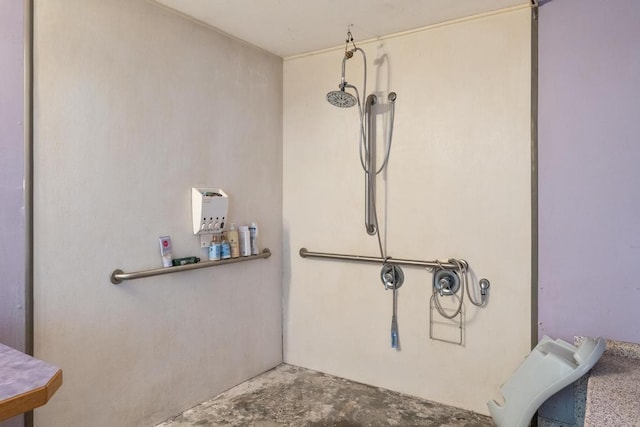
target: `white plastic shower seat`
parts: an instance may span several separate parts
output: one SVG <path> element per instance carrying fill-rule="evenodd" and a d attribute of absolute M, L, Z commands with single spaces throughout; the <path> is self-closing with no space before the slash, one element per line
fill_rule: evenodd
<path fill-rule="evenodd" d="M 550 397 L 588 372 L 602 356 L 606 346 L 606 340 L 599 338 L 585 338 L 578 348 L 560 339 L 553 340 L 545 335 L 516 371 L 501 388 L 501 392 L 505 399 L 505 405 L 500 405 L 494 400 L 487 402 L 490 413 L 498 427 L 524 427 L 528 426 L 537 409 Z"/>

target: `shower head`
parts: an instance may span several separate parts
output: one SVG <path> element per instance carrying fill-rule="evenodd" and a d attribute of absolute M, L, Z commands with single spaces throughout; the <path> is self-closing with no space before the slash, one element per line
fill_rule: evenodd
<path fill-rule="evenodd" d="M 345 67 L 347 59 L 351 58 L 356 50 L 346 51 L 342 61 L 341 80 L 339 86 L 338 86 L 340 90 L 328 92 L 326 97 L 327 101 L 333 105 L 342 108 L 347 108 L 352 107 L 358 103 L 358 98 L 357 98 L 344 90 L 348 87 L 354 89 L 357 94 L 357 89 L 355 86 L 348 84 L 345 80 Z"/>
<path fill-rule="evenodd" d="M 341 90 L 333 91 L 327 93 L 326 98 L 329 103 L 337 107 L 346 108 L 352 107 L 356 105 L 357 101 L 356 97 L 351 94 L 347 92 L 342 88 Z"/>

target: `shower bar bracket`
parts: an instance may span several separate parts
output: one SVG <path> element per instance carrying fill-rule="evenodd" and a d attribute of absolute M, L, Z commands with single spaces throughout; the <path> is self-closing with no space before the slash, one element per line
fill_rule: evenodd
<path fill-rule="evenodd" d="M 434 261 L 427 261 L 404 259 L 389 257 L 385 258 L 368 256 L 315 252 L 308 251 L 306 248 L 300 248 L 299 253 L 302 258 L 310 258 L 329 259 L 370 263 L 376 263 L 380 264 L 389 263 L 400 265 L 428 268 L 439 268 L 456 270 L 460 267 L 458 265 L 450 262 Z M 458 260 L 464 268 L 468 267 L 468 263 L 464 260 Z"/>
<path fill-rule="evenodd" d="M 114 270 L 111 275 L 110 278 L 112 284 L 117 285 L 126 280 L 130 280 L 173 273 L 190 270 L 212 267 L 229 264 L 268 258 L 271 256 L 271 251 L 266 247 L 262 252 L 257 255 L 253 255 L 246 257 L 233 258 L 221 260 L 200 262 L 193 264 L 188 264 L 179 266 L 159 268 L 155 269 L 134 272 L 126 273 L 119 269 Z"/>

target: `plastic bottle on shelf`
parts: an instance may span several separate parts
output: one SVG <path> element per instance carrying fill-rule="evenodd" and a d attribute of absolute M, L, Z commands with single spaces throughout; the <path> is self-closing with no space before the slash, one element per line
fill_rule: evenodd
<path fill-rule="evenodd" d="M 239 241 L 239 237 L 237 229 L 236 224 L 232 223 L 228 232 L 227 233 L 227 237 L 230 247 L 230 252 L 231 258 L 237 258 L 240 256 Z"/>
<path fill-rule="evenodd" d="M 221 252 L 221 259 L 227 259 L 231 258 L 231 254 L 230 245 L 225 234 L 222 235 Z"/>
<path fill-rule="evenodd" d="M 254 255 L 258 255 L 259 251 L 257 243 L 258 230 L 256 222 L 252 222 L 250 226 L 249 225 L 250 239 L 251 254 Z"/>
<path fill-rule="evenodd" d="M 216 233 L 217 234 L 213 234 L 211 244 L 209 248 L 209 260 L 213 261 L 220 260 L 221 258 L 221 241 L 220 234 Z"/>
<path fill-rule="evenodd" d="M 251 254 L 250 236 L 249 227 L 245 225 L 239 227 L 239 233 L 240 253 L 242 257 L 250 256 Z"/>

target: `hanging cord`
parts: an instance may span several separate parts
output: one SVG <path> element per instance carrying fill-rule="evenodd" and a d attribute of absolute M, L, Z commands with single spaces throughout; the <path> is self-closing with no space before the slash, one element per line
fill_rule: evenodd
<path fill-rule="evenodd" d="M 357 87 L 345 84 L 345 87 L 349 87 L 355 89 L 360 120 L 359 131 L 359 154 L 361 165 L 365 173 L 365 179 L 367 180 L 368 188 L 372 188 L 373 181 L 377 175 L 383 171 L 387 166 L 390 152 L 393 129 L 394 113 L 394 103 L 392 103 L 390 116 L 391 122 L 389 129 L 387 148 L 383 162 L 381 166 L 375 173 L 371 173 L 371 169 L 375 170 L 375 164 L 366 166 L 363 155 L 364 150 L 368 159 L 369 153 L 365 143 L 369 129 L 369 124 L 365 124 L 365 115 L 367 108 L 367 101 L 363 99 L 365 106 L 362 105 Z M 357 47 L 350 30 L 351 24 L 347 32 L 347 37 L 345 41 L 345 59 L 351 58 L 355 52 L 361 52 L 363 59 L 363 97 L 367 97 L 366 83 L 367 85 L 367 61 L 365 51 Z M 383 266 L 387 264 L 388 257 L 386 255 L 386 240 L 383 248 L 377 213 L 376 198 L 376 194 L 370 194 L 373 212 L 375 231 L 381 258 L 384 259 Z M 394 286 L 392 290 L 393 294 L 393 299 L 391 333 L 392 348 L 399 349 L 397 315 L 397 307 L 398 289 Z M 352 51 L 348 49 L 349 42 L 353 47 Z"/>
<path fill-rule="evenodd" d="M 361 165 L 366 174 L 370 173 L 369 169 L 372 165 L 367 166 L 364 160 L 369 154 L 365 142 L 368 125 L 365 125 L 364 117 L 365 113 L 360 102 L 360 98 L 354 85 L 353 87 L 356 91 L 360 116 L 359 143 L 359 148 Z M 363 98 L 367 93 L 366 89 L 367 79 L 367 61 L 365 52 L 360 48 L 358 48 L 350 31 L 352 24 L 349 24 L 347 32 L 347 36 L 345 40 L 345 58 L 351 58 L 355 52 L 360 52 L 363 57 Z M 390 123 L 387 138 L 387 145 L 384 159 L 381 166 L 376 170 L 374 164 L 375 175 L 380 174 L 385 168 L 389 159 L 394 126 L 395 106 L 395 102 L 390 102 Z M 349 51 L 349 42 L 354 47 Z"/>
<path fill-rule="evenodd" d="M 377 212 L 376 197 L 371 197 L 372 207 L 373 208 L 374 220 L 376 229 L 376 233 L 381 258 L 384 258 L 386 264 L 386 239 L 385 241 L 384 250 L 383 248 L 378 219 Z M 371 174 L 366 174 L 367 178 L 371 180 Z M 395 297 L 395 288 L 394 290 L 394 299 Z"/>
<path fill-rule="evenodd" d="M 389 102 L 390 109 L 389 114 L 389 125 L 387 133 L 387 141 L 385 155 L 382 163 L 379 169 L 375 170 L 375 165 L 371 165 L 367 166 L 364 158 L 369 156 L 369 152 L 364 142 L 368 128 L 368 122 L 366 126 L 363 117 L 361 121 L 360 150 L 360 157 L 361 165 L 365 173 L 369 174 L 371 166 L 373 166 L 376 175 L 380 174 L 386 167 L 390 156 L 390 152 L 393 138 L 393 134 L 395 115 L 395 102 Z"/>
<path fill-rule="evenodd" d="M 363 157 L 370 155 L 365 143 L 369 127 L 368 123 L 365 123 L 366 105 L 363 107 L 357 87 L 353 85 L 347 85 L 355 90 L 360 120 L 359 133 L 359 149 L 360 161 L 369 185 L 371 185 L 376 176 L 382 172 L 388 164 L 390 153 L 393 134 L 395 111 L 395 102 L 390 102 L 390 124 L 388 128 L 387 137 L 386 151 L 384 159 L 379 169 L 375 170 L 375 165 L 366 165 Z M 363 58 L 363 90 L 362 97 L 366 96 L 367 72 L 368 74 L 366 53 L 361 48 L 357 47 L 350 30 L 351 25 L 349 25 L 345 42 L 345 56 L 350 59 L 355 52 L 360 52 Z M 377 237 L 381 257 L 385 258 L 385 251 L 382 246 L 381 239 L 379 232 L 379 226 L 375 199 L 375 195 L 372 195 L 372 204 Z M 350 43 L 354 46 L 352 50 L 348 49 Z M 370 172 L 372 167 L 375 173 Z"/>
<path fill-rule="evenodd" d="M 475 301 L 473 298 L 472 294 L 468 287 L 469 283 L 470 282 L 465 280 L 465 283 L 467 287 L 467 292 L 469 299 L 473 305 L 480 307 L 484 307 L 487 303 L 487 299 L 483 296 L 481 296 L 481 301 L 479 302 Z"/>
<path fill-rule="evenodd" d="M 466 289 L 469 299 L 473 305 L 480 307 L 484 307 L 488 301 L 484 298 L 481 298 L 481 302 L 477 302 L 473 297 L 469 289 L 468 268 L 467 263 L 456 259 L 452 259 L 448 261 L 457 265 L 457 270 L 460 274 L 461 284 L 460 283 L 461 293 L 461 297 L 454 293 L 454 297 L 458 298 L 459 303 L 457 309 L 453 315 L 447 315 L 440 303 L 440 298 L 437 291 L 433 290 L 432 299 L 437 310 L 440 315 L 448 319 L 452 319 L 458 315 L 462 310 L 464 299 L 464 293 Z M 429 272 L 435 273 L 435 269 L 426 268 Z M 437 261 L 440 266 L 439 268 L 442 269 L 440 262 Z"/>
<path fill-rule="evenodd" d="M 367 169 L 364 162 L 363 153 L 363 149 L 368 152 L 364 146 L 366 137 L 367 127 L 364 119 L 366 109 L 361 106 L 359 96 L 357 96 L 358 101 L 360 117 L 359 142 L 359 146 L 360 160 L 363 168 L 367 173 Z M 367 61 L 365 52 L 359 48 L 353 49 L 361 53 L 363 58 L 363 97 L 366 97 L 367 67 Z M 362 100 L 366 102 L 365 98 Z"/>
<path fill-rule="evenodd" d="M 365 162 L 365 156 L 369 160 L 369 150 L 365 141 L 369 138 L 369 145 L 377 143 L 371 140 L 370 120 L 365 120 L 367 109 L 371 115 L 371 109 L 373 104 L 369 105 L 369 101 L 366 99 L 364 110 L 359 102 L 360 118 L 360 125 L 359 152 L 361 165 L 365 174 L 365 179 L 367 183 L 367 188 L 373 188 L 376 177 L 387 167 L 390 156 L 390 152 L 392 143 L 395 113 L 395 102 L 389 102 L 390 106 L 389 123 L 386 141 L 386 150 L 384 158 L 380 168 L 376 170 L 375 164 L 369 164 L 369 161 Z M 374 219 L 381 256 L 383 259 L 386 253 L 383 251 L 380 234 L 380 230 L 377 213 L 376 197 L 375 191 L 368 195 L 373 211 Z M 366 55 L 364 73 L 366 82 Z M 368 225 L 368 218 L 365 218 L 365 225 Z"/>
<path fill-rule="evenodd" d="M 450 259 L 449 262 L 455 264 L 460 275 L 461 282 L 460 289 L 461 295 L 453 294 L 458 300 L 458 306 L 453 315 L 447 315 L 444 309 L 441 305 L 438 293 L 434 288 L 431 299 L 434 303 L 434 305 L 440 315 L 448 319 L 452 319 L 461 313 L 464 300 L 464 294 L 467 283 L 467 270 L 466 263 L 464 264 L 460 260 L 454 259 Z M 427 268 L 428 271 L 435 272 L 435 269 L 431 268 Z M 441 267 L 440 261 L 437 261 L 439 265 L 439 270 Z"/>

